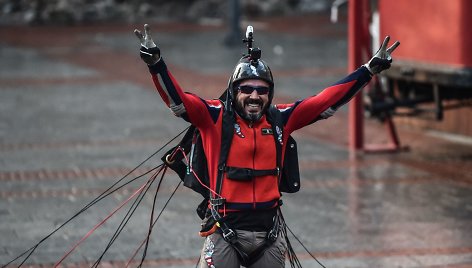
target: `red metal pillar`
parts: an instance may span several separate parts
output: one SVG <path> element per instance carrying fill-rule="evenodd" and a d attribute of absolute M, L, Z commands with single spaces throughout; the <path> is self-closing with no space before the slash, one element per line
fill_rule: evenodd
<path fill-rule="evenodd" d="M 348 66 L 349 72 L 352 72 L 364 63 L 362 57 L 362 51 L 363 39 L 365 35 L 364 30 L 363 14 L 364 0 L 349 0 L 348 7 Z M 357 96 L 352 99 L 349 105 L 349 147 L 351 151 L 359 150 L 363 149 L 364 142 L 363 123 L 363 115 L 362 94 L 357 94 Z"/>

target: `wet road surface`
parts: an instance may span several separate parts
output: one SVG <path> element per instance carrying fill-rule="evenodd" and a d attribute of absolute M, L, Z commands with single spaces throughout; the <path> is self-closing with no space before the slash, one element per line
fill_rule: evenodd
<path fill-rule="evenodd" d="M 155 91 L 146 68 L 138 56 L 138 42 L 132 32 L 137 25 L 98 25 L 67 27 L 1 27 L 0 34 L 0 260 L 3 265 L 34 245 L 112 185 L 186 127 L 186 123 L 172 116 Z M 341 109 L 336 116 L 296 132 L 302 178 L 302 191 L 284 195 L 283 211 L 289 226 L 312 254 L 328 267 L 472 267 L 472 144 L 469 139 L 454 143 L 441 134 L 399 127 L 401 142 L 410 150 L 392 154 L 350 154 L 347 148 L 347 109 Z M 256 44 L 263 49 L 263 56 L 274 71 L 277 103 L 294 101 L 320 91 L 346 74 L 346 24 L 331 25 L 325 16 L 306 16 L 295 18 L 275 18 L 254 23 Z M 222 45 L 225 34 L 223 26 L 171 23 L 151 24 L 154 35 L 171 70 L 183 88 L 206 98 L 218 97 L 226 85 L 228 76 L 245 47 L 226 48 Z M 197 194 L 180 187 L 155 226 L 147 254 L 145 267 L 194 267 L 203 241 L 197 234 L 200 222 L 194 211 L 200 200 Z M 136 179 L 87 210 L 39 246 L 26 262 L 26 267 L 52 267 L 79 240 L 145 183 L 149 176 Z M 102 267 L 124 267 L 147 234 L 155 188 L 151 188 L 121 234 L 103 258 Z M 131 204 L 128 203 L 79 246 L 63 261 L 64 267 L 90 267 L 105 249 Z M 155 210 L 160 211 L 178 184 L 177 176 L 170 171 L 162 183 Z M 367 120 L 365 130 L 368 143 L 385 144 L 387 134 L 382 125 L 374 120 Z M 158 165 L 161 154 L 157 154 L 122 181 L 127 182 Z M 320 267 L 293 238 L 292 243 L 304 267 Z"/>

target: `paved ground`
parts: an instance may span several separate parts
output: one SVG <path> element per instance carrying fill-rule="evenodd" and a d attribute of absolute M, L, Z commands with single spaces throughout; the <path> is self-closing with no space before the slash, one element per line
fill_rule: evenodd
<path fill-rule="evenodd" d="M 97 25 L 82 27 L 2 27 L 0 33 L 0 263 L 4 264 L 34 245 L 153 153 L 187 125 L 173 117 L 161 102 L 137 53 L 138 43 L 133 34 L 134 25 Z M 452 142 L 441 134 L 399 128 L 400 138 L 411 150 L 395 154 L 360 154 L 354 157 L 347 150 L 347 117 L 345 109 L 331 119 L 306 128 L 296 135 L 299 144 L 303 187 L 299 193 L 285 196 L 284 212 L 289 225 L 310 251 L 327 267 L 472 267 L 472 146 L 469 138 L 461 142 Z M 317 92 L 346 75 L 346 24 L 328 24 L 328 17 L 303 16 L 295 18 L 276 18 L 255 23 L 256 40 L 276 76 L 277 102 L 292 101 Z M 227 48 L 222 45 L 225 33 L 221 26 L 170 23 L 153 25 L 155 36 L 172 71 L 184 88 L 208 98 L 217 97 L 226 84 L 229 73 L 243 51 L 242 47 Z M 146 267 L 194 267 L 202 241 L 197 235 L 199 221 L 193 210 L 201 199 L 187 189 L 179 188 L 155 227 L 147 254 Z M 26 262 L 28 267 L 52 267 L 82 237 L 145 183 L 149 176 L 133 181 L 93 206 L 42 243 Z M 146 235 L 155 188 L 153 186 L 113 246 L 103 258 L 103 267 L 124 267 Z M 103 251 L 130 207 L 129 202 L 63 261 L 67 267 L 90 267 Z M 368 120 L 366 124 L 366 140 L 370 143 L 386 143 L 386 133 L 379 123 Z M 179 181 L 172 172 L 162 183 L 156 210 L 160 210 Z M 296 241 L 291 239 L 304 267 L 320 267 Z M 127 182 L 159 164 L 159 153 L 122 181 Z M 21 257 L 10 266 L 15 267 L 22 261 Z"/>

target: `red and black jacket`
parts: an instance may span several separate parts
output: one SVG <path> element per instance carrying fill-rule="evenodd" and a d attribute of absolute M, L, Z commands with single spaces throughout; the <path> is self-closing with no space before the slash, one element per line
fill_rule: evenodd
<path fill-rule="evenodd" d="M 274 131 L 265 114 L 257 123 L 251 123 L 235 115 L 232 127 L 234 131 L 227 157 L 222 180 L 218 180 L 218 171 L 222 141 L 222 127 L 225 110 L 223 102 L 219 99 L 205 100 L 193 94 L 184 92 L 168 70 L 162 59 L 157 63 L 149 68 L 157 90 L 168 107 L 173 111 L 175 115 L 183 118 L 200 130 L 203 148 L 207 162 L 209 187 L 226 200 L 224 210 L 229 211 L 252 210 L 271 208 L 277 206 L 280 195 L 278 184 L 278 173 L 273 171 L 278 169 L 276 146 L 273 135 L 278 135 L 284 152 L 290 134 L 294 131 L 310 124 L 319 119 L 324 119 L 330 116 L 342 105 L 346 103 L 369 82 L 372 76 L 364 66 L 360 68 L 332 86 L 328 87 L 318 94 L 290 104 L 276 104 L 275 107 L 279 110 L 283 127 L 278 131 Z M 247 170 L 249 176 L 241 176 L 241 170 Z"/>

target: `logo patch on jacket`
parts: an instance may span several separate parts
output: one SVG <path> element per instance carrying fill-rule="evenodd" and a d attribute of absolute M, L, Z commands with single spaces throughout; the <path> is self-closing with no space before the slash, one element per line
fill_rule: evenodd
<path fill-rule="evenodd" d="M 235 122 L 234 126 L 236 134 L 241 138 L 245 138 L 246 137 L 242 134 L 240 125 L 236 123 Z"/>
<path fill-rule="evenodd" d="M 262 131 L 262 135 L 273 135 L 273 130 L 270 128 L 262 128 L 261 131 Z"/>
<path fill-rule="evenodd" d="M 283 145 L 283 138 L 282 129 L 278 126 L 276 126 L 277 138 L 278 142 L 282 145 Z"/>

